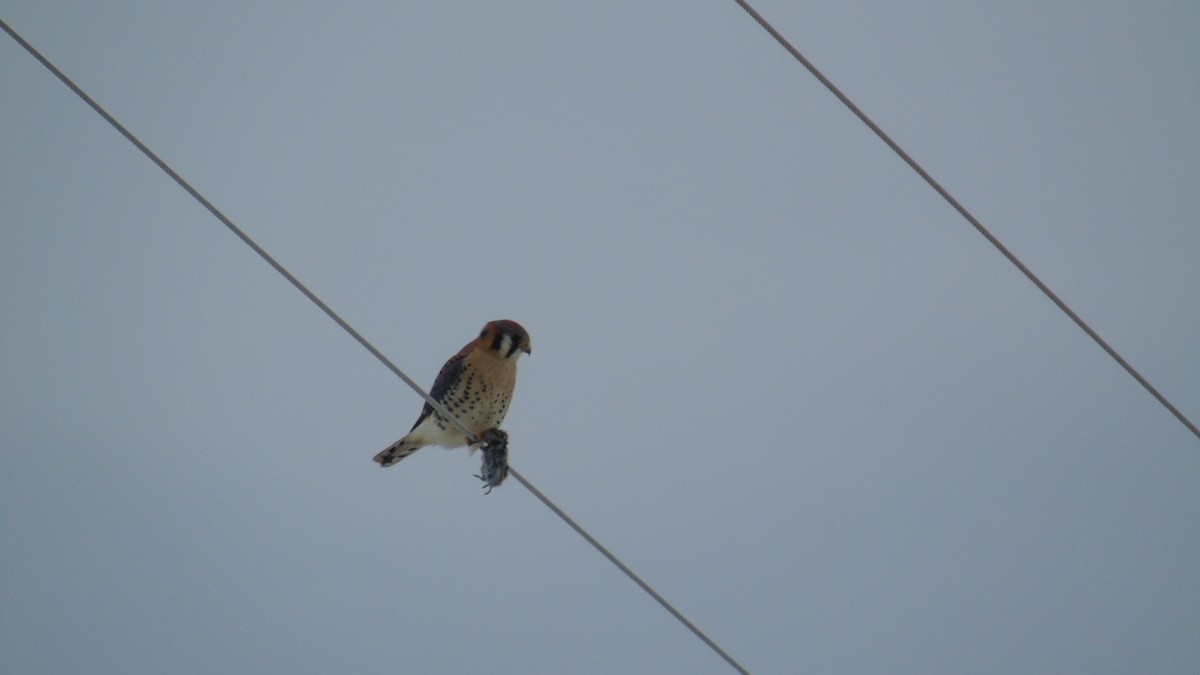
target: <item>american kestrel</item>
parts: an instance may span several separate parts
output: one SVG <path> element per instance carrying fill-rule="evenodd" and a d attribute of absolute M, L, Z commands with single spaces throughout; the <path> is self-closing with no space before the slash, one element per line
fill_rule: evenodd
<path fill-rule="evenodd" d="M 373 457 L 381 467 L 389 467 L 420 448 L 430 445 L 454 448 L 470 445 L 472 451 L 480 447 L 485 449 L 483 478 L 489 486 L 497 485 L 508 472 L 503 460 L 506 455 L 506 434 L 497 428 L 506 415 L 515 385 L 517 362 L 522 353 L 531 354 L 530 337 L 522 326 L 512 320 L 496 320 L 486 324 L 476 339 L 466 345 L 443 365 L 430 391 L 431 397 L 443 405 L 470 429 L 472 437 L 465 435 L 453 424 L 434 411 L 427 401 L 410 433 Z M 501 468 L 489 468 L 489 464 L 500 464 Z"/>

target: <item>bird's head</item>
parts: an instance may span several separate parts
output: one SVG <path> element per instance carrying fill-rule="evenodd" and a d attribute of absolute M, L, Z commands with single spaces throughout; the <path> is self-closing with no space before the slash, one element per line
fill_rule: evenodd
<path fill-rule="evenodd" d="M 517 359 L 521 353 L 530 354 L 531 350 L 530 338 L 526 330 L 517 322 L 510 320 L 495 320 L 487 323 L 481 331 L 478 340 L 483 348 L 493 352 L 503 358 Z"/>

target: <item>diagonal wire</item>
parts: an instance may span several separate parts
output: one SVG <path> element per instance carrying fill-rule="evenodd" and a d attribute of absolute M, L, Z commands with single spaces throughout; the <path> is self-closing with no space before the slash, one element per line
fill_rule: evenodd
<path fill-rule="evenodd" d="M 732 667 L 743 675 L 750 675 L 748 671 L 730 655 L 696 626 L 685 616 L 598 541 L 579 525 L 567 514 L 513 468 L 509 467 L 510 474 L 611 562 L 722 658 Z"/>
<path fill-rule="evenodd" d="M 321 310 L 427 402 L 443 417 L 470 438 L 474 438 L 474 434 L 442 404 L 437 401 L 292 274 L 133 134 L 4 21 L 0 18 L 0 27 L 46 68 L 223 224 Z M 748 671 L 677 609 L 522 475 L 510 466 L 509 473 L 523 486 L 686 627 L 742 675 L 750 675 Z"/>
<path fill-rule="evenodd" d="M 81 99 L 239 238 L 373 355 L 421 396 L 441 415 L 453 423 L 470 438 L 474 435 L 442 405 L 422 390 L 420 386 L 409 377 L 252 239 L 213 204 L 193 187 L 156 154 L 151 150 L 5 22 L 0 18 L 0 27 Z"/>
<path fill-rule="evenodd" d="M 1064 313 L 1189 430 L 1200 439 L 1200 429 L 1192 422 L 1055 293 L 1028 267 L 914 159 L 776 29 L 745 0 L 733 0 L 892 150 L 922 178 L 971 225 Z"/>

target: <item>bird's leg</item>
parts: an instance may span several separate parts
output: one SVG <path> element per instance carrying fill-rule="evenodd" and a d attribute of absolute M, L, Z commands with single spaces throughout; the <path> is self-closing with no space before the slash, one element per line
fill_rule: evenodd
<path fill-rule="evenodd" d="M 508 474 L 508 465 L 507 461 L 508 449 L 507 444 L 508 440 L 507 433 L 497 427 L 493 427 L 480 434 L 482 456 L 481 474 L 477 475 L 485 484 L 486 489 L 489 494 L 492 488 L 501 484 Z"/>
<path fill-rule="evenodd" d="M 508 439 L 507 433 L 498 427 L 493 427 L 486 430 L 480 434 L 480 440 L 489 446 L 506 447 Z"/>

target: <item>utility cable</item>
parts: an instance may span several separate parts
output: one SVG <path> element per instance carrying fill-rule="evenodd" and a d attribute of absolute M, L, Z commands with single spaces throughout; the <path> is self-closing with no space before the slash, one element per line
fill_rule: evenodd
<path fill-rule="evenodd" d="M 335 322 L 436 410 L 438 414 L 449 421 L 470 439 L 476 437 L 465 424 L 437 401 L 284 267 L 151 150 L 5 22 L 0 18 L 0 27 L 37 60 L 223 224 Z M 742 675 L 750 675 L 746 669 L 673 606 L 543 493 L 510 466 L 509 473 L 523 486 L 686 627 Z"/>
<path fill-rule="evenodd" d="M 1052 290 L 914 159 L 810 61 L 745 0 L 733 0 L 768 33 L 926 182 L 1011 263 L 1161 404 L 1199 439 L 1200 429 L 1161 393 Z"/>
<path fill-rule="evenodd" d="M 746 669 L 679 611 L 598 541 L 579 525 L 566 513 L 510 466 L 509 473 L 589 543 L 670 613 L 737 671 L 743 675 L 750 675 Z"/>

